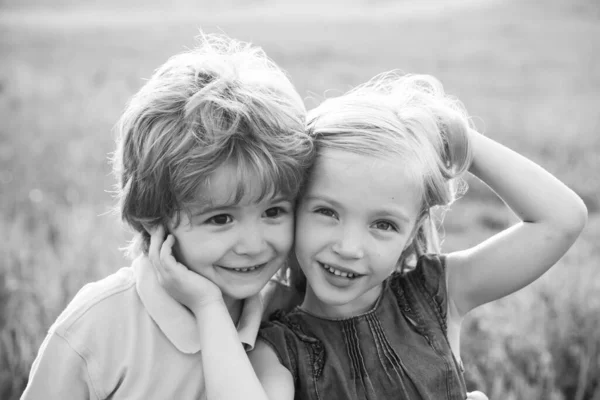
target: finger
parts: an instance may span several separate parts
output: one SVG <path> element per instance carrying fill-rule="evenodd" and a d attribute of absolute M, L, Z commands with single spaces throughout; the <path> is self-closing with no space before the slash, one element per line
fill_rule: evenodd
<path fill-rule="evenodd" d="M 173 235 L 169 234 L 162 245 L 160 252 L 160 264 L 165 274 L 167 274 L 172 277 L 177 273 L 178 264 L 172 253 L 172 248 L 175 243 L 175 239 Z"/>
<path fill-rule="evenodd" d="M 163 244 L 165 232 L 163 226 L 159 225 L 157 228 L 152 231 L 150 244 L 149 251 L 150 258 L 154 261 L 158 260 L 160 254 L 160 250 Z"/>
<path fill-rule="evenodd" d="M 483 393 L 479 391 L 473 391 L 475 392 L 471 392 L 467 393 L 467 400 L 489 400 L 487 396 Z"/>
<path fill-rule="evenodd" d="M 149 257 L 152 265 L 160 280 L 162 277 L 162 269 L 160 263 L 160 251 L 162 247 L 164 239 L 164 228 L 162 225 L 158 225 L 151 233 L 151 237 L 149 249 Z"/>

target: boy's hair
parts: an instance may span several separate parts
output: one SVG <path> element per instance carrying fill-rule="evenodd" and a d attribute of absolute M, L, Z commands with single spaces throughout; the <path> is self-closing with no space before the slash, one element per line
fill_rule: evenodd
<path fill-rule="evenodd" d="M 415 228 L 413 240 L 403 254 L 400 265 L 404 266 L 406 260 L 433 251 L 439 251 L 439 242 L 435 225 L 431 217 L 431 209 L 436 206 L 449 206 L 466 187 L 460 177 L 468 168 L 473 157 L 468 136 L 469 120 L 461 103 L 445 94 L 441 83 L 430 75 L 402 75 L 393 70 L 380 75 L 340 97 L 328 99 L 308 114 L 308 132 L 313 138 L 318 152 L 324 148 L 332 148 L 371 156 L 391 158 L 406 165 L 406 175 L 420 185 L 422 202 L 420 217 Z"/>
<path fill-rule="evenodd" d="M 238 190 L 233 201 L 239 201 L 256 184 L 260 185 L 258 202 L 264 197 L 282 194 L 294 199 L 303 183 L 314 155 L 312 143 L 305 131 L 305 105 L 286 74 L 258 47 L 220 35 L 201 34 L 196 48 L 174 56 L 156 70 L 151 78 L 130 101 L 116 126 L 116 150 L 112 159 L 113 169 L 118 181 L 117 193 L 120 216 L 137 232 L 129 250 L 131 256 L 148 250 L 150 236 L 145 228 L 167 223 L 173 218 L 178 225 L 181 212 L 189 212 L 189 207 L 206 187 L 212 173 L 222 165 L 233 166 L 238 176 Z"/>

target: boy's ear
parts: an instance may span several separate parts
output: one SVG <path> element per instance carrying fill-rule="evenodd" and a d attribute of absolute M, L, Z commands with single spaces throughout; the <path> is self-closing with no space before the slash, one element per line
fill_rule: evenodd
<path fill-rule="evenodd" d="M 147 223 L 141 223 L 142 226 L 145 231 L 150 235 L 155 231 L 156 227 L 151 225 Z"/>
<path fill-rule="evenodd" d="M 147 234 L 151 236 L 162 226 L 160 224 L 156 224 L 142 223 L 142 225 Z"/>

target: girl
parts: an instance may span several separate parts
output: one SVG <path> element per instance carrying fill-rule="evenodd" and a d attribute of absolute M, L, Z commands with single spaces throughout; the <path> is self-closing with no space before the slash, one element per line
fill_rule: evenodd
<path fill-rule="evenodd" d="M 460 324 L 466 314 L 477 307 L 521 289 L 545 273 L 571 246 L 587 222 L 587 210 L 579 197 L 540 166 L 469 128 L 467 116 L 458 102 L 446 96 L 439 81 L 427 76 L 399 76 L 388 72 L 345 95 L 327 101 L 309 114 L 308 129 L 316 144 L 318 156 L 296 214 L 295 255 L 308 282 L 303 304 L 290 313 L 277 315 L 260 332 L 255 350 L 249 357 L 270 399 L 463 399 L 466 392 L 459 349 Z M 467 170 L 489 185 L 520 218 L 521 222 L 472 248 L 449 254 L 439 254 L 431 211 L 448 205 L 458 196 L 459 179 Z"/>
<path fill-rule="evenodd" d="M 379 76 L 343 96 L 326 101 L 309 114 L 308 128 L 319 154 L 297 208 L 295 250 L 297 263 L 308 279 L 303 303 L 289 313 L 277 313 L 261 331 L 255 349 L 249 355 L 256 375 L 240 368 L 237 380 L 253 382 L 257 375 L 264 389 L 246 393 L 249 398 L 290 399 L 462 399 L 467 396 L 459 353 L 460 322 L 474 308 L 523 288 L 548 270 L 570 247 L 584 227 L 588 213 L 580 198 L 539 166 L 469 128 L 467 117 L 459 103 L 446 96 L 439 81 L 427 76 L 400 76 L 390 73 Z M 449 206 L 459 193 L 461 178 L 467 170 L 491 186 L 523 221 L 469 250 L 440 255 L 431 214 L 437 207 Z M 177 264 L 171 255 L 173 239 L 170 235 L 153 264 L 171 294 L 194 311 L 200 323 L 206 296 L 190 289 L 203 279 Z M 468 398 L 486 398 L 480 392 Z M 207 294 L 210 284 L 204 279 Z M 159 234 L 152 242 L 161 242 Z"/>

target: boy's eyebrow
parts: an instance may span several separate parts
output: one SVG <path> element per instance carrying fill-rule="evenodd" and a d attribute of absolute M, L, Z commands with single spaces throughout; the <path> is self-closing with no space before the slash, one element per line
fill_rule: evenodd
<path fill-rule="evenodd" d="M 236 206 L 232 202 L 231 204 L 217 205 L 219 206 L 208 205 L 202 206 L 192 207 L 191 212 L 192 216 L 195 216 L 203 214 L 215 212 L 220 211 L 224 211 L 232 208 Z"/>
<path fill-rule="evenodd" d="M 288 202 L 292 202 L 292 199 L 288 196 L 281 195 L 274 197 L 269 201 L 272 203 Z"/>
<path fill-rule="evenodd" d="M 233 202 L 222 204 L 218 205 L 208 204 L 201 206 L 197 206 L 191 207 L 191 212 L 192 216 L 195 216 L 203 214 L 216 212 L 221 211 L 226 211 L 239 206 L 239 203 Z M 269 200 L 270 203 L 291 202 L 292 200 L 286 196 L 280 195 Z"/>
<path fill-rule="evenodd" d="M 395 207 L 382 207 L 377 210 L 377 214 L 387 214 L 393 216 L 402 220 L 407 223 L 411 223 L 411 220 L 406 213 L 399 208 Z M 305 197 L 305 201 L 316 200 L 320 200 L 325 201 L 338 208 L 344 208 L 341 204 L 335 200 L 329 197 L 325 196 L 310 195 Z"/>

